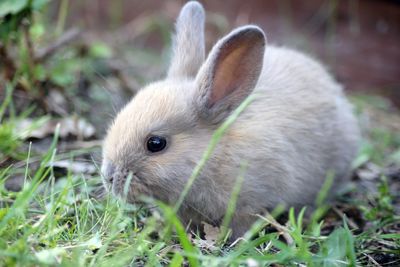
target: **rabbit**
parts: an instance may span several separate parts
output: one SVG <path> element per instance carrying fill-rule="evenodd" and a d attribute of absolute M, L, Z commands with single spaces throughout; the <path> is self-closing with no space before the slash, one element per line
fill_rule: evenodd
<path fill-rule="evenodd" d="M 185 4 L 177 19 L 170 67 L 164 80 L 151 83 L 137 93 L 135 97 L 121 110 L 109 128 L 104 141 L 102 171 L 105 187 L 115 195 L 122 195 L 129 175 L 126 200 L 135 204 L 143 195 L 171 204 L 176 203 L 189 178 L 208 146 L 214 132 L 250 94 L 255 98 L 226 131 L 190 189 L 177 213 L 184 224 L 198 225 L 204 222 L 220 226 L 231 197 L 233 187 L 245 161 L 247 165 L 230 226 L 233 239 L 242 236 L 256 219 L 256 215 L 282 204 L 288 207 L 299 207 L 312 205 L 329 171 L 333 171 L 335 187 L 350 178 L 351 163 L 357 153 L 360 136 L 358 125 L 350 104 L 343 92 L 342 86 L 338 84 L 320 63 L 306 55 L 287 48 L 268 45 L 263 30 L 252 24 L 235 29 L 216 43 L 206 58 L 204 35 L 205 11 L 200 3 L 192 1 Z"/>

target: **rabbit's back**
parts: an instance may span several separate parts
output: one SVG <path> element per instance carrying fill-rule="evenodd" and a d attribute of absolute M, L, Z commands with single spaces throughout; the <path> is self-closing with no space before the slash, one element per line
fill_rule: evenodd
<path fill-rule="evenodd" d="M 352 160 L 357 152 L 359 134 L 357 125 L 351 106 L 343 94 L 342 89 L 318 62 L 298 52 L 283 48 L 268 46 L 265 52 L 263 69 L 258 83 L 255 89 L 256 99 L 240 117 L 228 134 L 226 141 L 234 137 L 239 150 L 242 149 L 238 156 L 230 155 L 238 161 L 245 158 L 250 159 L 248 179 L 243 190 L 251 191 L 251 201 L 261 201 L 256 195 L 272 206 L 280 202 L 285 202 L 290 205 L 301 205 L 312 202 L 324 181 L 328 171 L 332 171 L 338 181 L 348 178 Z"/>

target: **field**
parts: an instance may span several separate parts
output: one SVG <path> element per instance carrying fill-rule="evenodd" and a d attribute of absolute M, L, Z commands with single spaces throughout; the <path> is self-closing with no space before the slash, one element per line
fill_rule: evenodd
<path fill-rule="evenodd" d="M 161 76 L 168 63 L 169 37 L 173 22 L 156 17 L 141 17 L 128 28 L 121 28 L 112 35 L 99 38 L 76 28 L 65 29 L 68 1 L 61 1 L 54 26 L 46 20 L 45 12 L 48 4 L 46 0 L 18 1 L 7 0 L 0 4 L 0 256 L 0 266 L 256 266 L 400 266 L 400 112 L 389 98 L 363 92 L 349 93 L 363 134 L 363 140 L 359 154 L 353 163 L 353 178 L 333 203 L 325 201 L 330 178 L 316 200 L 317 209 L 311 212 L 277 209 L 261 216 L 243 238 L 231 243 L 227 241 L 229 215 L 221 229 L 205 224 L 203 233 L 189 232 L 175 215 L 174 208 L 149 198 L 144 205 L 131 205 L 104 192 L 100 175 L 102 137 L 108 124 L 117 111 L 143 84 Z M 224 132 L 248 103 L 243 103 L 215 133 L 199 167 L 207 160 L 209 154 Z M 137 47 L 128 47 L 122 39 L 119 45 L 111 45 L 107 40 L 128 35 L 128 29 L 135 31 Z M 148 34 L 154 31 L 161 33 L 164 51 L 146 47 Z M 224 23 L 215 17 L 214 28 L 223 28 Z M 230 208 L 235 206 L 235 196 L 233 192 Z"/>

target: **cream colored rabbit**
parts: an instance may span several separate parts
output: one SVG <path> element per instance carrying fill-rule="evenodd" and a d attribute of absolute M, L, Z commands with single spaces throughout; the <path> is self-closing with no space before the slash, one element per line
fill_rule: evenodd
<path fill-rule="evenodd" d="M 122 193 L 128 174 L 133 174 L 128 193 L 128 201 L 135 202 L 140 195 L 150 196 L 171 204 L 176 202 L 193 170 L 205 151 L 213 133 L 238 105 L 250 94 L 255 93 L 255 99 L 228 130 L 196 180 L 179 211 L 180 216 L 185 223 L 191 221 L 195 225 L 202 221 L 218 225 L 223 217 L 242 163 L 249 162 L 231 226 L 235 238 L 244 233 L 254 220 L 254 215 L 273 208 L 278 204 L 297 207 L 312 204 L 330 170 L 336 174 L 335 185 L 348 178 L 351 163 L 356 154 L 359 137 L 359 131 L 349 103 L 343 94 L 341 86 L 337 84 L 319 63 L 307 56 L 289 49 L 266 45 L 265 35 L 259 27 L 250 25 L 236 29 L 219 41 L 205 60 L 204 33 L 204 10 L 198 2 L 189 2 L 183 7 L 176 24 L 176 34 L 174 38 L 172 62 L 165 80 L 149 84 L 119 113 L 109 130 L 104 143 L 102 169 L 105 185 L 118 195 Z"/>

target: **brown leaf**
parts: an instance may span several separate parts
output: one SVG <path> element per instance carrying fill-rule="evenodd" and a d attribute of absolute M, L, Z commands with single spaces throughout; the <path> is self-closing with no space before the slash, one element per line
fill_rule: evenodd
<path fill-rule="evenodd" d="M 18 123 L 17 128 L 18 132 L 23 133 L 22 138 L 26 139 L 30 138 L 34 138 L 41 139 L 54 134 L 57 125 L 60 124 L 60 130 L 59 134 L 60 138 L 65 138 L 71 136 L 76 137 L 81 140 L 82 139 L 86 139 L 94 137 L 96 131 L 94 127 L 88 122 L 82 118 L 79 118 L 75 116 L 64 117 L 66 118 L 56 119 L 50 119 L 37 123 L 37 120 L 30 119 L 26 119 L 22 120 Z"/>
<path fill-rule="evenodd" d="M 61 161 L 57 161 L 49 163 L 49 166 L 58 168 L 62 169 L 66 169 L 70 171 L 71 173 L 76 174 L 83 174 L 81 173 L 88 174 L 95 174 L 97 171 L 95 165 L 90 162 L 82 162 L 66 160 L 59 160 Z"/>
<path fill-rule="evenodd" d="M 204 228 L 205 238 L 207 242 L 215 244 L 221 232 L 219 228 L 206 223 L 204 223 Z"/>
<path fill-rule="evenodd" d="M 205 235 L 205 239 L 197 238 L 192 238 L 192 235 L 189 235 L 192 242 L 194 244 L 198 247 L 204 250 L 213 251 L 219 250 L 216 244 L 220 233 L 220 229 L 218 227 L 214 227 L 206 223 L 203 223 L 203 227 L 204 225 L 203 231 Z"/>
<path fill-rule="evenodd" d="M 54 89 L 50 90 L 48 95 L 46 96 L 45 101 L 47 106 L 49 110 L 53 111 L 59 115 L 62 116 L 67 116 L 68 109 L 68 105 L 67 100 L 63 94 L 59 91 Z"/>

